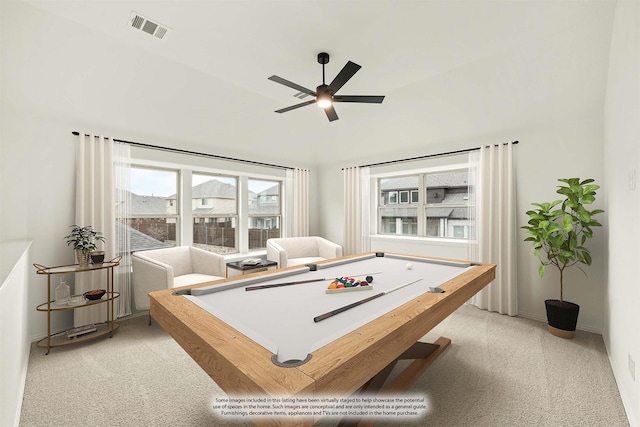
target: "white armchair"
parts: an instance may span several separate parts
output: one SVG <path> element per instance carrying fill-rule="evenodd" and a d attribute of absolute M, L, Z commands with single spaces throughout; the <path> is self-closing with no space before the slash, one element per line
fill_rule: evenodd
<path fill-rule="evenodd" d="M 306 237 L 274 238 L 267 240 L 267 260 L 278 262 L 278 266 L 281 268 L 312 263 L 342 256 L 342 247 L 332 242 L 321 237 L 313 236 Z"/>
<path fill-rule="evenodd" d="M 148 293 L 153 291 L 195 284 L 207 282 L 224 278 L 226 273 L 226 264 L 223 256 L 197 248 L 189 246 L 167 248 L 136 252 L 132 254 L 133 276 L 133 286 L 136 309 L 141 310 L 148 310 L 150 306 Z"/>

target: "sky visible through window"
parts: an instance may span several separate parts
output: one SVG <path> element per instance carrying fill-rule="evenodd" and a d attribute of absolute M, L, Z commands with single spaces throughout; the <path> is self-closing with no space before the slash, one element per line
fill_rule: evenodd
<path fill-rule="evenodd" d="M 131 168 L 131 174 L 130 179 L 131 191 L 135 194 L 145 196 L 150 196 L 165 197 L 176 193 L 176 173 L 171 171 L 156 170 L 137 168 Z"/>

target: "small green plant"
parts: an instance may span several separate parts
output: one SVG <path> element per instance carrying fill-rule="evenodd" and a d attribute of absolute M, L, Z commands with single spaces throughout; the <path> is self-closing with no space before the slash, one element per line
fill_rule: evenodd
<path fill-rule="evenodd" d="M 578 178 L 558 179 L 565 185 L 558 186 L 557 193 L 565 196 L 565 200 L 558 200 L 548 203 L 531 203 L 538 208 L 525 212 L 529 217 L 528 225 L 520 227 L 528 231 L 526 241 L 532 242 L 535 254 L 541 262 L 538 271 L 541 278 L 544 274 L 546 266 L 553 265 L 560 271 L 560 300 L 563 301 L 563 274 L 565 269 L 574 265 L 584 272 L 579 264 L 591 265 L 592 261 L 590 251 L 584 246 L 588 239 L 594 237 L 592 228 L 602 225 L 592 217 L 605 211 L 600 209 L 589 210 L 584 206 L 592 204 L 595 200 L 596 192 L 600 187 L 593 183 L 594 179 L 586 179 L 582 181 Z"/>
<path fill-rule="evenodd" d="M 96 242 L 99 241 L 105 242 L 105 238 L 101 232 L 96 231 L 90 226 L 81 227 L 77 225 L 73 225 L 72 232 L 65 237 L 67 245 L 73 245 L 74 249 L 82 251 L 82 253 L 86 255 L 97 249 Z"/>

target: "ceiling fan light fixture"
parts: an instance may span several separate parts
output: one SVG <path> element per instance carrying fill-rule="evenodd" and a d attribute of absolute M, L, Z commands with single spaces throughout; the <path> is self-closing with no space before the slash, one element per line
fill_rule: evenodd
<path fill-rule="evenodd" d="M 327 94 L 323 94 L 325 95 L 319 95 L 317 98 L 317 103 L 318 107 L 325 109 L 331 107 L 332 103 L 331 97 Z"/>

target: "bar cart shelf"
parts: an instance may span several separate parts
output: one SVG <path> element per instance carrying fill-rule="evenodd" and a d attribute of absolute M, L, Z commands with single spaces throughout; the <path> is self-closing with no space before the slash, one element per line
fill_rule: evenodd
<path fill-rule="evenodd" d="M 114 268 L 118 266 L 122 257 L 119 256 L 111 260 L 98 264 L 79 265 L 75 264 L 52 267 L 47 267 L 37 264 L 32 264 L 36 269 L 36 274 L 47 275 L 47 301 L 37 306 L 35 310 L 47 313 L 47 335 L 36 343 L 37 348 L 47 348 L 46 356 L 52 348 L 76 344 L 99 338 L 107 335 L 111 338 L 120 325 L 115 321 L 114 300 L 120 296 L 119 292 L 114 292 Z M 51 279 L 52 275 L 85 273 L 104 269 L 106 275 L 107 283 L 106 293 L 100 300 L 87 300 L 81 295 L 72 295 L 72 297 L 81 297 L 80 301 L 71 301 L 67 303 L 58 303 L 52 299 Z M 105 322 L 90 325 L 93 331 L 76 336 L 72 338 L 67 338 L 67 330 L 51 333 L 51 314 L 55 312 L 80 309 L 99 304 L 107 304 L 107 317 Z"/>

